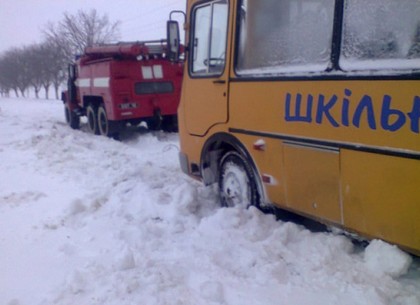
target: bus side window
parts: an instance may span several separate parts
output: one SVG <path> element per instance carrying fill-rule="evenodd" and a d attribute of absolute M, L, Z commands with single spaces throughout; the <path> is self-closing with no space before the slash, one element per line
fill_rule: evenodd
<path fill-rule="evenodd" d="M 419 58 L 420 56 L 420 21 L 417 25 L 417 27 L 415 37 L 414 37 L 412 46 L 410 48 L 408 55 L 409 58 Z"/>
<path fill-rule="evenodd" d="M 346 71 L 369 70 L 387 70 L 420 69 L 420 61 L 409 61 L 409 59 L 415 59 L 420 57 L 420 1 L 416 0 L 406 0 L 402 1 L 388 0 L 374 0 L 370 1 L 358 0 L 345 0 L 344 5 L 343 32 L 342 45 L 340 59 L 340 67 Z"/>
<path fill-rule="evenodd" d="M 333 32 L 334 10 L 335 0 L 268 0 L 264 1 L 258 0 L 241 0 L 239 19 L 240 28 L 238 56 L 236 73 L 241 74 L 299 73 L 304 72 L 319 72 L 326 71 L 331 65 L 331 44 Z"/>

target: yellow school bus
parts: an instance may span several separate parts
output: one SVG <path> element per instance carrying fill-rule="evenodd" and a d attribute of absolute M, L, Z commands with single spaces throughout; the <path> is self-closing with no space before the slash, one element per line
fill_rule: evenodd
<path fill-rule="evenodd" d="M 366 237 L 382 239 L 420 255 L 420 0 L 188 0 L 185 26 L 186 33 L 185 66 L 181 103 L 178 111 L 181 152 L 179 161 L 184 172 L 203 181 L 207 185 L 218 183 L 222 205 L 275 206 Z M 168 21 L 168 36 L 172 60 L 178 57 L 179 30 L 175 21 Z"/>

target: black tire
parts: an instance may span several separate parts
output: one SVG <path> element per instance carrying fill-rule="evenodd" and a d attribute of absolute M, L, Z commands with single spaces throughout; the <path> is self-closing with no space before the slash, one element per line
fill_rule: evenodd
<path fill-rule="evenodd" d="M 64 107 L 65 112 L 65 116 L 66 122 L 72 129 L 79 129 L 80 127 L 80 117 L 70 110 L 70 108 L 66 103 Z"/>
<path fill-rule="evenodd" d="M 178 130 L 178 125 L 177 116 L 175 115 L 168 115 L 170 116 L 165 116 L 163 117 L 162 126 L 162 130 L 166 132 L 177 132 Z"/>
<path fill-rule="evenodd" d="M 97 112 L 97 118 L 98 128 L 99 134 L 104 136 L 118 138 L 119 128 L 119 126 L 117 122 L 109 121 L 107 117 L 106 109 L 105 109 L 104 105 L 100 105 Z"/>
<path fill-rule="evenodd" d="M 257 186 L 255 173 L 250 164 L 243 156 L 235 151 L 228 151 L 222 158 L 219 165 L 219 190 L 221 205 L 225 207 L 242 206 L 246 208 L 252 205 L 260 208 L 260 197 Z"/>
<path fill-rule="evenodd" d="M 157 117 L 152 117 L 154 118 L 147 119 L 146 121 L 148 129 L 152 131 L 156 131 L 161 129 L 162 123 L 162 119 Z"/>
<path fill-rule="evenodd" d="M 89 105 L 86 110 L 86 114 L 88 122 L 88 128 L 89 132 L 94 134 L 97 135 L 99 134 L 99 131 L 97 119 L 97 112 L 96 108 L 92 105 Z"/>

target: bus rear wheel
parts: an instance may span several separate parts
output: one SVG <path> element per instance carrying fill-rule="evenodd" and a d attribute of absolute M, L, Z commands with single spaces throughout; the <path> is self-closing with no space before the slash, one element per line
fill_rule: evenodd
<path fill-rule="evenodd" d="M 240 154 L 235 151 L 230 151 L 225 154 L 220 161 L 219 170 L 219 193 L 222 206 L 227 207 L 241 206 L 247 208 L 252 205 L 258 207 L 259 207 L 259 197 L 256 181 L 256 177 L 250 163 Z"/>

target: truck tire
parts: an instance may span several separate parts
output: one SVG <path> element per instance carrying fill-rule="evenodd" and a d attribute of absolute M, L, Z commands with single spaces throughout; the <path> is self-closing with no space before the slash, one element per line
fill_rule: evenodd
<path fill-rule="evenodd" d="M 117 138 L 118 136 L 119 130 L 119 126 L 117 122 L 109 121 L 107 117 L 106 109 L 105 109 L 104 105 L 100 105 L 97 112 L 97 119 L 99 134 L 104 136 Z"/>
<path fill-rule="evenodd" d="M 96 108 L 93 105 L 89 104 L 86 110 L 86 114 L 88 122 L 88 128 L 89 132 L 94 133 L 92 134 L 98 135 L 99 133 L 99 131 L 97 119 L 97 112 Z"/>
<path fill-rule="evenodd" d="M 177 132 L 178 130 L 178 126 L 177 115 L 168 115 L 170 116 L 165 116 L 163 117 L 162 126 L 162 130 L 166 132 Z"/>
<path fill-rule="evenodd" d="M 66 103 L 64 107 L 65 112 L 65 116 L 66 122 L 72 129 L 79 129 L 80 127 L 80 120 L 79 116 L 72 111 L 71 112 L 70 108 L 67 103 Z"/>
<path fill-rule="evenodd" d="M 163 118 L 159 109 L 156 109 L 154 112 L 154 116 L 147 119 L 146 118 L 146 122 L 149 130 L 154 131 L 160 130 L 162 127 Z"/>

